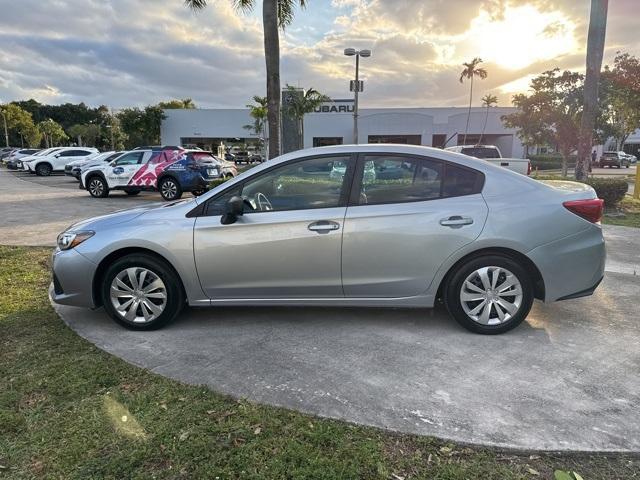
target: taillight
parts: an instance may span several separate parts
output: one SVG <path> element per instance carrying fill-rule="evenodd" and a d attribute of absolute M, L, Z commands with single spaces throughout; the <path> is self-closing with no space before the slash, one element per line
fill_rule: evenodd
<path fill-rule="evenodd" d="M 591 199 L 568 201 L 564 202 L 563 206 L 573 213 L 593 223 L 599 223 L 603 215 L 604 201 L 598 198 L 596 199 Z"/>
<path fill-rule="evenodd" d="M 527 170 L 527 175 L 530 175 L 532 170 L 531 163 L 532 162 L 528 161 Z"/>

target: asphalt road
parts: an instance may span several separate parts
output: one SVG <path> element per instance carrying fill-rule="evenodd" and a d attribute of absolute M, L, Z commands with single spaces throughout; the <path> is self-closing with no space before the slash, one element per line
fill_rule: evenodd
<path fill-rule="evenodd" d="M 329 417 L 406 432 L 433 435 L 467 443 L 536 450 L 621 451 L 640 452 L 640 375 L 640 329 L 637 304 L 640 293 L 640 237 L 636 229 L 604 226 L 608 249 L 607 272 L 603 284 L 592 297 L 547 305 L 537 302 L 525 323 L 506 335 L 489 337 L 471 334 L 452 321 L 440 307 L 435 310 L 332 308 L 241 308 L 189 309 L 173 324 L 158 332 L 131 332 L 118 327 L 101 311 L 58 307 L 58 313 L 76 332 L 107 351 L 154 372 L 192 384 L 205 384 L 220 392 Z M 0 242 L 4 244 L 52 245 L 57 233 L 76 220 L 160 199 L 157 193 L 149 193 L 133 198 L 118 193 L 107 199 L 93 199 L 64 177 L 29 180 L 0 169 Z"/>

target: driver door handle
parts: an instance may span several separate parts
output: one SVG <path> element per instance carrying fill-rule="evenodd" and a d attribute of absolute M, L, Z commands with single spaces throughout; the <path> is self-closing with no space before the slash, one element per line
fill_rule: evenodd
<path fill-rule="evenodd" d="M 312 223 L 308 225 L 308 230 L 316 232 L 322 234 L 328 233 L 331 231 L 338 230 L 340 227 L 339 223 L 332 221 L 320 220 L 322 221 L 317 221 Z"/>

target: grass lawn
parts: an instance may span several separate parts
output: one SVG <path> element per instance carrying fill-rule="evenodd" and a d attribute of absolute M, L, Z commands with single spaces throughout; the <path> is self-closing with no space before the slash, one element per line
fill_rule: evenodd
<path fill-rule="evenodd" d="M 315 417 L 226 397 L 201 387 L 183 385 L 137 368 L 101 351 L 79 337 L 62 323 L 49 305 L 46 290 L 49 280 L 49 249 L 0 247 L 0 283 L 4 289 L 0 301 L 0 478 L 129 479 L 155 478 L 352 479 L 498 479 L 553 478 L 555 469 L 578 471 L 585 479 L 639 479 L 640 460 L 625 456 L 516 454 L 462 446 L 424 437 L 397 434 Z"/>
<path fill-rule="evenodd" d="M 615 225 L 640 228 L 640 200 L 628 196 L 620 203 L 620 207 L 619 209 L 623 216 L 612 216 L 605 213 L 603 220 L 603 224 Z"/>

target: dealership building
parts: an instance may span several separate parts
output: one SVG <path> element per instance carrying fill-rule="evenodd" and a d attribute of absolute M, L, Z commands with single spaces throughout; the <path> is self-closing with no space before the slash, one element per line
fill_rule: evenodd
<path fill-rule="evenodd" d="M 467 120 L 468 108 L 452 107 L 437 107 L 433 108 L 359 108 L 359 143 L 396 143 L 432 146 L 441 148 L 463 144 Z M 221 144 L 256 143 L 259 137 L 248 126 L 253 123 L 248 109 L 191 109 L 175 110 L 166 110 L 161 129 L 162 144 L 190 146 L 216 151 Z M 304 134 L 302 140 L 303 149 L 318 146 L 353 143 L 353 100 L 334 100 L 319 107 L 304 117 Z M 503 107 L 483 108 L 472 108 L 466 140 L 467 144 L 485 143 L 498 146 L 505 157 L 523 158 L 524 149 L 514 130 L 504 127 L 501 116 L 514 112 L 514 108 Z M 283 151 L 295 149 L 290 146 L 297 145 L 300 141 L 291 137 L 302 137 L 296 129 L 297 122 L 283 120 Z"/>

